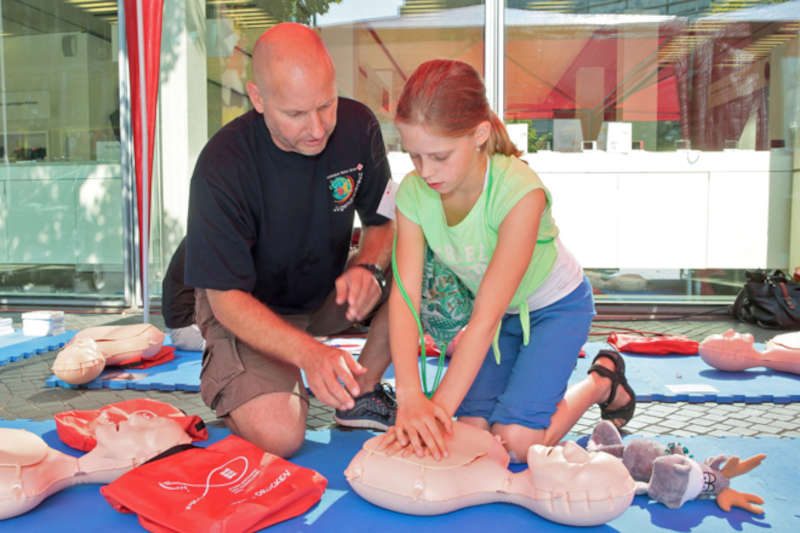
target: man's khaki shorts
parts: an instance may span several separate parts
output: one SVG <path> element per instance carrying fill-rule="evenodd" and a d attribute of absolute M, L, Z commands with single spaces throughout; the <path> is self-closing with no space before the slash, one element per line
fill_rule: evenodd
<path fill-rule="evenodd" d="M 264 355 L 236 337 L 216 320 L 212 312 L 204 289 L 195 289 L 195 306 L 196 320 L 206 341 L 201 370 L 201 395 L 204 402 L 220 417 L 227 416 L 231 411 L 259 395 L 278 392 L 286 392 L 296 394 L 307 401 L 307 393 L 298 368 L 292 365 Z M 281 316 L 289 323 L 316 336 L 336 334 L 349 328 L 353 324 L 345 318 L 346 305 L 337 306 L 334 290 L 318 309 L 310 314 Z"/>

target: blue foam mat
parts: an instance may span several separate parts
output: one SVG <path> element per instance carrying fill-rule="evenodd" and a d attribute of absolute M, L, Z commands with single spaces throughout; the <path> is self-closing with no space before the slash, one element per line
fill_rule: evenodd
<path fill-rule="evenodd" d="M 0 366 L 6 365 L 12 362 L 28 358 L 57 349 L 67 343 L 76 334 L 76 330 L 68 330 L 63 333 L 58 335 L 34 337 L 23 335 L 21 331 L 16 331 L 12 334 L 0 336 Z"/>
<path fill-rule="evenodd" d="M 46 379 L 45 385 L 49 387 L 99 389 L 103 388 L 114 389 L 123 389 L 196 392 L 200 390 L 200 383 L 199 379 L 202 360 L 202 351 L 191 351 L 175 350 L 175 358 L 165 363 L 145 369 L 127 369 L 111 368 L 107 369 L 96 379 L 84 385 L 72 385 L 52 376 Z"/>
<path fill-rule="evenodd" d="M 639 401 L 680 402 L 698 403 L 707 402 L 730 403 L 736 402 L 753 403 L 786 403 L 800 401 L 800 375 L 775 371 L 764 368 L 755 368 L 740 372 L 720 371 L 708 365 L 698 356 L 665 355 L 659 356 L 623 353 L 626 366 L 626 376 Z M 592 360 L 599 350 L 609 346 L 602 342 L 590 342 L 585 345 L 586 358 L 580 359 L 570 379 L 570 383 L 578 382 L 584 378 Z"/>
<path fill-rule="evenodd" d="M 572 531 L 576 529 L 550 522 L 520 507 L 509 504 L 487 504 L 432 517 L 409 516 L 379 508 L 361 499 L 350 488 L 343 475 L 344 469 L 365 440 L 371 436 L 369 431 L 308 431 L 305 445 L 293 461 L 322 473 L 330 483 L 320 502 L 304 515 L 273 526 L 269 531 L 339 531 L 368 532 L 451 531 L 484 533 L 493 529 L 506 533 L 520 531 Z M 751 472 L 733 480 L 732 487 L 741 492 L 756 493 L 764 498 L 764 516 L 756 516 L 740 509 L 725 513 L 712 500 L 692 501 L 674 511 L 639 495 L 625 513 L 607 525 L 580 530 L 593 532 L 668 531 L 699 533 L 735 530 L 741 532 L 771 531 L 780 532 L 800 531 L 799 493 L 800 485 L 795 468 L 786 467 L 800 452 L 800 441 L 794 439 L 689 437 L 681 440 L 698 459 L 722 453 L 746 457 L 763 452 L 768 455 L 763 464 Z M 40 531 L 44 530 L 109 531 L 141 531 L 135 516 L 116 513 L 99 493 L 99 485 L 82 485 L 68 488 L 52 496 L 27 514 L 0 522 L 0 530 Z M 0 421 L 0 427 L 24 428 L 41 435 L 50 446 L 73 455 L 78 455 L 59 442 L 53 421 Z M 205 445 L 227 436 L 227 430 L 210 427 L 210 439 Z M 673 439 L 658 437 L 665 443 Z"/>

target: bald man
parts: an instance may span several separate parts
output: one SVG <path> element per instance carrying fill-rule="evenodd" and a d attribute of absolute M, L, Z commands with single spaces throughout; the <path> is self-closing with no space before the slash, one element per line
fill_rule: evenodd
<path fill-rule="evenodd" d="M 201 377 L 201 396 L 233 432 L 276 455 L 289 458 L 303 443 L 309 399 L 299 371 L 303 370 L 309 387 L 317 399 L 336 409 L 336 420 L 343 425 L 380 429 L 394 425 L 395 405 L 393 390 L 379 381 L 390 361 L 384 272 L 390 260 L 393 222 L 376 212 L 391 177 L 377 118 L 361 103 L 337 96 L 334 65 L 318 34 L 302 24 L 282 23 L 266 31 L 257 42 L 253 56 L 254 79 L 246 85 L 253 109 L 226 125 L 210 139 L 200 155 L 192 177 L 187 235 L 186 284 L 196 288 L 195 315 L 206 342 Z M 347 351 L 320 343 L 314 336 L 335 334 L 370 316 L 371 320 L 367 341 L 357 362 Z M 348 260 L 355 211 L 363 224 L 359 250 Z"/>

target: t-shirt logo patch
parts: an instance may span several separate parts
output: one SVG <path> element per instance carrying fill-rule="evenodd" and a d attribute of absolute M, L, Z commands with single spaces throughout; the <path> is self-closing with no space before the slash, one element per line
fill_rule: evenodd
<path fill-rule="evenodd" d="M 334 204 L 334 212 L 338 212 L 343 211 L 351 205 L 363 177 L 363 166 L 360 162 L 355 167 L 337 172 L 327 176 L 329 190 L 330 190 Z"/>
<path fill-rule="evenodd" d="M 352 197 L 354 186 L 354 179 L 349 175 L 345 176 L 341 176 L 337 177 L 330 182 L 330 187 L 334 201 L 338 206 L 346 202 Z"/>

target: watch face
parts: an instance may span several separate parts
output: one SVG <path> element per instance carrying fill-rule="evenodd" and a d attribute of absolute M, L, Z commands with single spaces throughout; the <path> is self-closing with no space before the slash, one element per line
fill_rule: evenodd
<path fill-rule="evenodd" d="M 386 287 L 386 279 L 382 270 L 380 267 L 374 264 L 363 263 L 356 265 L 366 269 L 371 272 L 374 277 L 378 283 L 382 291 Z"/>

